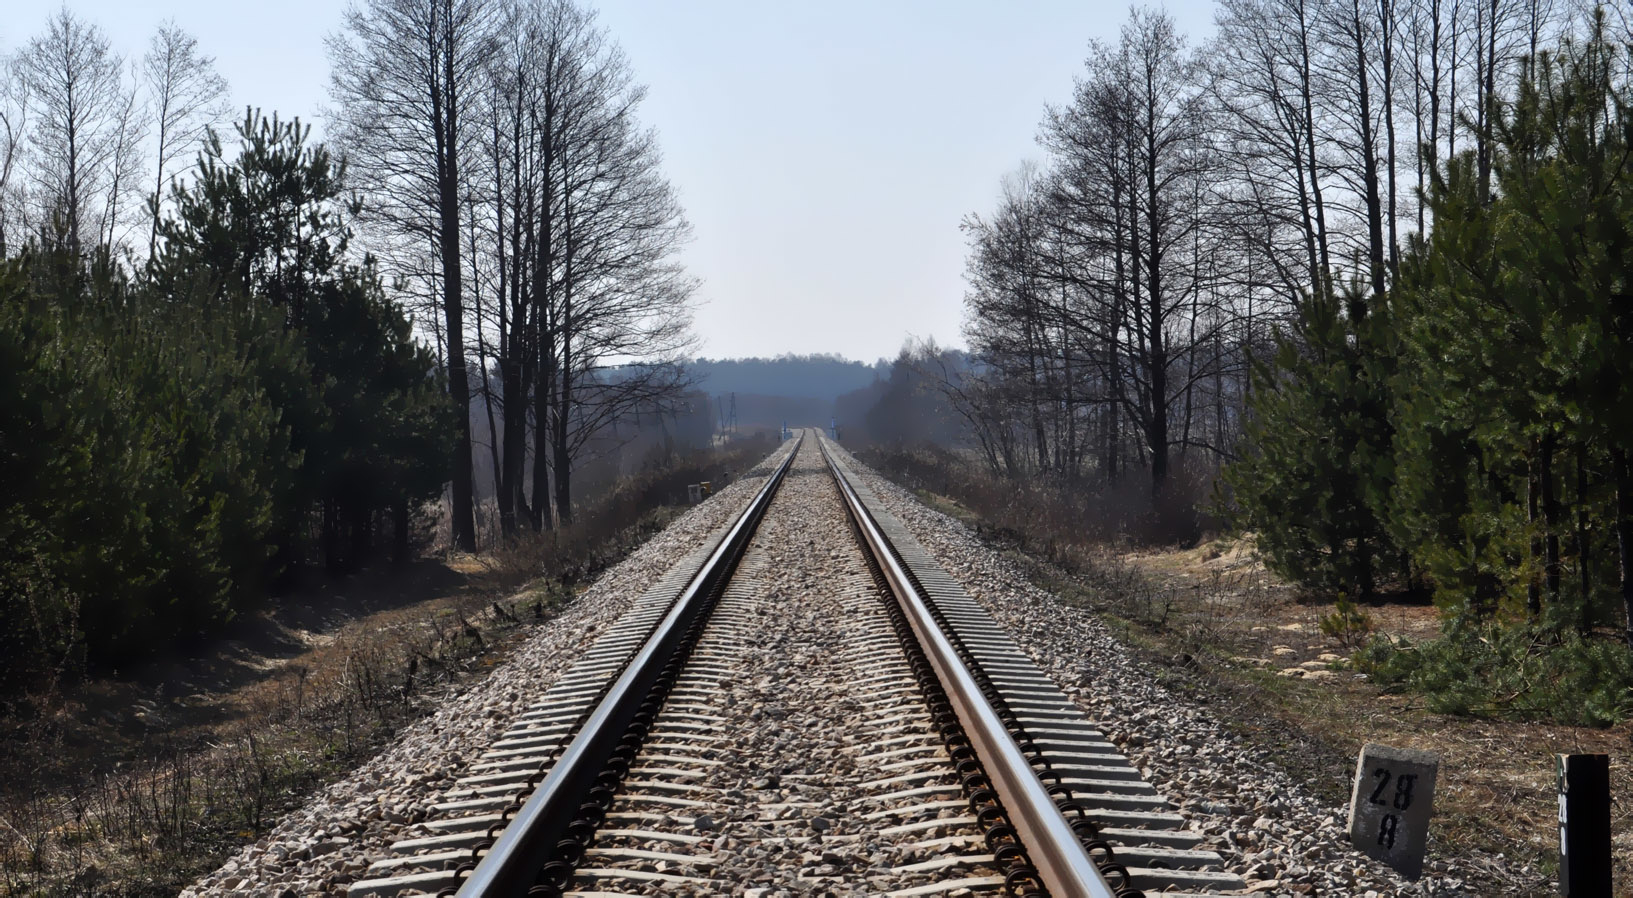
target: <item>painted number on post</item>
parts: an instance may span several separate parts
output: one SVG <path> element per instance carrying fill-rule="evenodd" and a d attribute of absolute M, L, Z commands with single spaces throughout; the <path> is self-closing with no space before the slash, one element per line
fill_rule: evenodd
<path fill-rule="evenodd" d="M 1388 768 L 1378 767 L 1372 774 L 1378 783 L 1369 800 L 1374 805 L 1387 806 L 1399 811 L 1408 810 L 1412 801 L 1412 793 L 1418 774 L 1406 773 L 1393 778 L 1395 786 L 1392 798 L 1386 795 L 1393 774 Z M 1386 812 L 1381 818 L 1378 830 L 1377 844 L 1388 850 L 1394 847 L 1399 833 L 1400 815 Z"/>

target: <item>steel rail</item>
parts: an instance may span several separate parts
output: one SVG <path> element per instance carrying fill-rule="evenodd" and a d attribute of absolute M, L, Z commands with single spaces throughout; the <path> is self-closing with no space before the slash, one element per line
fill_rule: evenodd
<path fill-rule="evenodd" d="M 711 592 L 724 583 L 742 555 L 803 442 L 803 435 L 680 595 L 542 781 L 456 893 L 461 898 L 525 895 L 568 831 L 588 793 L 602 773 L 604 761 L 616 747 Z"/>
<path fill-rule="evenodd" d="M 928 604 L 872 516 L 827 450 L 824 440 L 818 443 L 866 547 L 876 562 L 930 662 L 1027 853 L 1048 891 L 1057 898 L 1117 898 L 1118 894 L 1105 878 L 995 711 L 984 698 L 978 682 L 934 618 Z"/>

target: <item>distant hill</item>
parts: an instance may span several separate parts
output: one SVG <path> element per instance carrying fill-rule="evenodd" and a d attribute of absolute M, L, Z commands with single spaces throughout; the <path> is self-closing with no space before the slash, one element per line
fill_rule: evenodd
<path fill-rule="evenodd" d="M 834 355 L 785 356 L 774 358 L 712 359 L 700 358 L 686 366 L 696 380 L 696 387 L 715 396 L 736 393 L 762 396 L 820 400 L 829 404 L 840 395 L 870 386 L 876 378 L 888 377 L 891 365 L 883 359 L 871 365 Z"/>

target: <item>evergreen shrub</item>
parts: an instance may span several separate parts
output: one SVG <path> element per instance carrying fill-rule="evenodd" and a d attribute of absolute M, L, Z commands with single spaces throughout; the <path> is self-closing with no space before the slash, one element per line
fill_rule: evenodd
<path fill-rule="evenodd" d="M 1422 693 L 1430 709 L 1442 713 L 1581 726 L 1610 726 L 1633 715 L 1633 650 L 1617 642 L 1521 624 L 1478 624 L 1458 620 L 1441 638 L 1419 643 L 1379 635 L 1356 658 L 1354 663 L 1387 689 Z"/>

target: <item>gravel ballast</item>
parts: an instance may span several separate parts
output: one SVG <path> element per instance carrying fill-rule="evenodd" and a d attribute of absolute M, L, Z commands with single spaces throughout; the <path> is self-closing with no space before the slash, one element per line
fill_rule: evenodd
<path fill-rule="evenodd" d="M 574 882 L 587 895 L 882 895 L 957 879 L 1001 880 L 962 801 L 956 772 L 938 736 L 885 610 L 887 600 L 875 582 L 814 440 L 808 438 L 626 779 Z"/>
<path fill-rule="evenodd" d="M 400 731 L 393 745 L 283 819 L 267 835 L 242 849 L 216 870 L 180 894 L 184 897 L 239 894 L 300 898 L 344 893 L 348 884 L 363 878 L 370 863 L 388 856 L 390 843 L 405 838 L 466 766 L 504 731 L 509 722 L 570 666 L 579 654 L 653 581 L 743 509 L 786 448 L 691 510 L 605 573 L 563 612 L 536 627 L 536 632 L 487 677 L 452 694 L 437 711 Z"/>
<path fill-rule="evenodd" d="M 905 526 L 1059 686 L 1093 717 L 1103 722 L 1108 735 L 1226 860 L 1231 870 L 1242 875 L 1255 893 L 1268 895 L 1393 896 L 1481 896 L 1546 894 L 1555 891 L 1547 879 L 1529 870 L 1510 869 L 1501 858 L 1487 855 L 1429 859 L 1423 879 L 1412 883 L 1349 847 L 1345 830 L 1347 807 L 1327 805 L 1271 761 L 1266 751 L 1247 744 L 1217 717 L 1218 710 L 1173 693 L 1160 684 L 1158 672 L 1140 661 L 1089 610 L 1069 605 L 1031 583 L 1021 567 L 984 544 L 960 522 L 923 505 L 911 494 L 853 459 L 854 468 Z"/>
<path fill-rule="evenodd" d="M 1134 658 L 1088 610 L 1071 606 L 1031 584 L 1022 568 L 986 546 L 962 524 L 921 504 L 910 494 L 853 461 L 856 471 L 933 556 L 1068 695 L 1103 725 L 1107 735 L 1249 884 L 1255 895 L 1412 896 L 1542 894 L 1550 884 L 1533 872 L 1509 869 L 1498 856 L 1431 857 L 1423 880 L 1409 883 L 1347 846 L 1344 808 L 1326 805 L 1218 718 L 1223 706 L 1203 704 L 1162 687 L 1157 670 Z M 412 837 L 427 811 L 537 694 L 555 681 L 646 587 L 742 509 L 772 467 L 770 460 L 686 514 L 600 578 L 564 611 L 544 623 L 492 674 L 450 696 L 438 711 L 404 729 L 391 747 L 332 785 L 182 895 L 236 894 L 296 896 L 343 894 L 397 840 Z M 786 632 L 782 657 L 747 666 L 726 690 L 744 690 L 732 703 L 800 718 L 802 728 L 827 734 L 823 756 L 723 769 L 721 784 L 704 790 L 713 797 L 753 799 L 754 814 L 714 807 L 715 830 L 685 822 L 714 855 L 712 869 L 686 873 L 731 881 L 747 874 L 763 889 L 783 877 L 763 874 L 791 866 L 800 877 L 852 895 L 901 886 L 905 845 L 880 844 L 865 829 L 825 831 L 856 798 L 834 788 L 832 776 L 857 765 L 857 734 L 844 732 L 846 716 L 799 705 L 800 686 L 778 688 L 803 665 L 821 673 L 826 662 L 785 642 L 836 629 L 764 617 L 761 624 L 731 634 L 738 641 Z M 800 510 L 793 516 L 800 526 L 824 531 L 760 561 L 760 574 L 787 596 L 815 587 L 810 571 L 792 571 L 793 560 L 832 558 L 847 583 L 857 575 L 828 543 L 849 537 L 831 511 Z M 786 752 L 776 732 L 727 727 L 733 740 Z M 778 852 L 761 851 L 762 838 L 783 840 Z M 851 695 L 846 708 L 852 717 L 866 703 Z M 804 478 L 818 476 L 803 460 Z M 880 865 L 874 851 L 891 857 Z"/>

